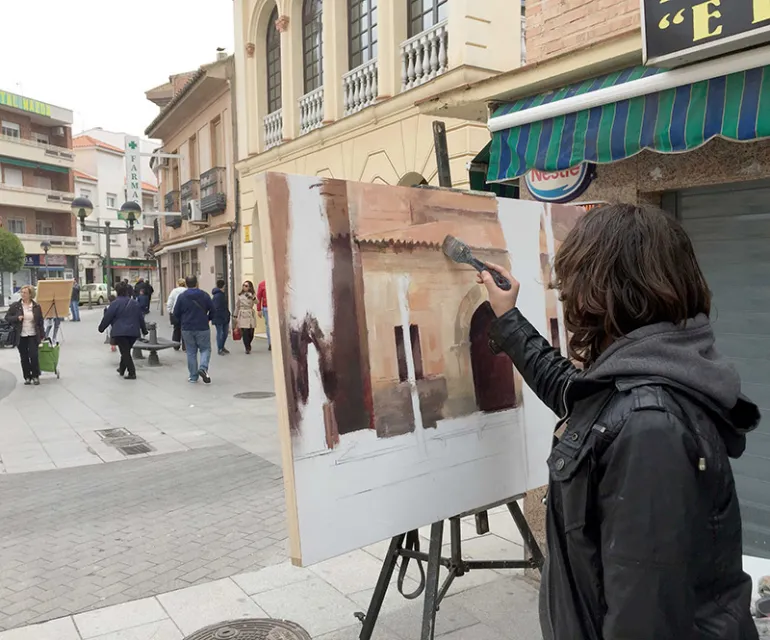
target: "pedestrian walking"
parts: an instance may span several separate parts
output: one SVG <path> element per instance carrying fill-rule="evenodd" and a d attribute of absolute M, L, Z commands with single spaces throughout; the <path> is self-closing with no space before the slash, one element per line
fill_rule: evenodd
<path fill-rule="evenodd" d="M 225 282 L 222 278 L 216 281 L 216 286 L 212 291 L 212 300 L 214 311 L 212 319 L 212 323 L 216 328 L 216 336 L 218 355 L 226 355 L 230 353 L 225 346 L 228 335 L 231 316 L 228 303 L 227 297 L 224 291 Z"/>
<path fill-rule="evenodd" d="M 34 299 L 36 290 L 28 284 L 20 288 L 20 300 L 12 303 L 8 308 L 5 320 L 14 327 L 15 345 L 19 352 L 23 376 L 25 385 L 39 385 L 40 370 L 39 359 L 39 346 L 44 336 L 44 321 L 41 307 Z"/>
<path fill-rule="evenodd" d="M 143 278 L 139 278 L 138 282 L 134 288 L 134 293 L 136 297 L 136 300 L 139 304 L 144 314 L 149 314 L 150 309 L 149 304 L 151 288 L 149 284 L 145 282 Z"/>
<path fill-rule="evenodd" d="M 188 379 L 191 383 L 197 382 L 200 377 L 206 385 L 210 383 L 209 367 L 211 354 L 211 334 L 209 324 L 213 317 L 214 309 L 211 297 L 205 292 L 199 289 L 196 276 L 188 276 L 186 280 L 186 289 L 178 296 L 174 309 L 174 315 L 178 317 L 181 324 L 182 336 L 187 349 Z M 198 360 L 198 352 L 200 352 L 200 364 Z"/>
<path fill-rule="evenodd" d="M 548 463 L 550 474 L 546 526 L 548 552 L 541 583 L 541 626 L 547 640 L 644 638 L 648 639 L 757 640 L 757 631 L 750 615 L 751 579 L 742 570 L 741 513 L 729 459 L 741 456 L 746 445 L 746 434 L 757 427 L 760 415 L 757 406 L 741 395 L 741 380 L 733 363 L 718 354 L 710 321 L 711 295 L 686 232 L 674 218 L 655 208 L 621 204 L 601 207 L 588 212 L 567 236 L 554 261 L 554 285 L 562 299 L 571 355 L 585 367 L 579 370 L 548 343 L 516 308 L 519 285 L 505 269 L 489 264 L 514 284 L 508 292 L 497 287 L 488 271 L 481 274 L 495 316 L 489 336 L 493 351 L 504 351 L 539 398 L 562 419 Z"/>
<path fill-rule="evenodd" d="M 246 354 L 250 354 L 256 323 L 255 309 L 256 301 L 256 294 L 252 282 L 247 280 L 242 284 L 242 290 L 238 296 L 236 303 L 235 320 L 236 326 L 240 329 Z"/>
<path fill-rule="evenodd" d="M 118 283 L 117 297 L 106 310 L 98 329 L 101 334 L 110 327 L 111 343 L 117 346 L 120 352 L 120 363 L 117 371 L 122 378 L 126 374 L 125 379 L 132 380 L 136 379 L 136 371 L 134 362 L 131 354 L 131 350 L 139 336 L 147 334 L 143 311 L 138 302 L 130 297 L 130 289 L 123 283 Z"/>
<path fill-rule="evenodd" d="M 72 293 L 71 292 L 70 310 L 73 322 L 80 322 L 80 314 L 79 310 L 80 302 L 80 288 L 79 284 L 76 279 L 73 284 Z"/>
<path fill-rule="evenodd" d="M 179 295 L 186 290 L 186 286 L 185 279 L 181 278 L 177 280 L 177 285 L 170 293 L 166 305 L 172 327 L 172 341 L 181 344 L 182 349 L 184 350 L 184 346 L 181 329 L 181 324 L 178 317 L 174 315 L 174 308 Z M 180 346 L 175 346 L 174 349 L 179 350 Z"/>
<path fill-rule="evenodd" d="M 257 313 L 260 318 L 264 318 L 268 347 L 269 352 L 271 349 L 271 342 L 268 310 L 265 280 L 259 283 L 257 290 Z"/>

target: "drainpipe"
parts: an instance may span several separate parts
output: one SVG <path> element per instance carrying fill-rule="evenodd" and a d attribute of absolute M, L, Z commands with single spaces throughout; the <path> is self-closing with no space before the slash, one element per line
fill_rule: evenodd
<path fill-rule="evenodd" d="M 236 246 L 235 242 L 240 226 L 240 215 L 241 211 L 240 196 L 240 182 L 236 173 L 234 182 L 235 214 L 235 221 L 231 226 L 228 238 L 228 268 L 229 298 L 232 314 L 235 310 L 235 260 Z M 233 150 L 232 165 L 232 171 L 236 172 L 235 166 L 239 159 L 238 148 L 238 114 L 237 110 L 236 81 L 234 56 L 230 56 L 229 64 L 229 75 L 228 82 L 230 90 L 231 108 L 232 146 Z M 238 246 L 238 253 L 240 256 L 240 246 Z"/>

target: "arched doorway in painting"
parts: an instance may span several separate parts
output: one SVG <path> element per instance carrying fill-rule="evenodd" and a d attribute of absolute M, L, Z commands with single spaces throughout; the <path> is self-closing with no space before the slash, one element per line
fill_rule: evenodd
<path fill-rule="evenodd" d="M 477 407 L 482 411 L 487 412 L 499 411 L 516 407 L 516 393 L 514 383 L 514 375 L 511 360 L 506 354 L 494 354 L 491 350 L 488 343 L 490 326 L 495 316 L 488 302 L 484 302 L 477 308 L 472 317 L 470 325 L 470 350 L 472 370 Z"/>

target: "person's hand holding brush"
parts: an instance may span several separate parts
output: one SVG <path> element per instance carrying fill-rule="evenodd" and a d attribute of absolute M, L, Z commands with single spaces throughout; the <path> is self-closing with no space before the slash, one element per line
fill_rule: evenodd
<path fill-rule="evenodd" d="M 490 304 L 496 316 L 500 317 L 515 307 L 520 289 L 520 283 L 512 276 L 508 270 L 496 264 L 485 262 L 487 267 L 496 271 L 510 281 L 512 286 L 508 291 L 504 290 L 498 287 L 489 271 L 485 270 L 477 274 L 477 282 L 484 285 L 487 290 Z"/>

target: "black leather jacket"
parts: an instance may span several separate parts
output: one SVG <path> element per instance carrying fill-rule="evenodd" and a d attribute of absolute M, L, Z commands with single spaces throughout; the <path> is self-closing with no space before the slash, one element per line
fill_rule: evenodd
<path fill-rule="evenodd" d="M 545 640 L 754 640 L 759 636 L 750 614 L 751 580 L 742 570 L 741 517 L 728 455 L 739 456 L 745 445 L 745 433 L 758 424 L 758 408 L 742 397 L 736 398 L 735 406 L 727 411 L 699 388 L 700 379 L 693 379 L 693 389 L 680 379 L 693 363 L 667 362 L 665 357 L 648 364 L 643 355 L 656 350 L 655 340 L 663 341 L 662 353 L 679 334 L 671 328 L 620 346 L 605 364 L 613 376 L 594 375 L 602 366 L 581 372 L 547 343 L 515 308 L 494 322 L 490 335 L 490 347 L 506 351 L 530 388 L 562 419 L 559 424 L 566 427 L 548 459 L 550 478 L 547 506 L 547 558 L 541 582 L 541 624 Z M 714 339 L 705 316 L 696 331 L 699 339 Z M 695 378 L 710 365 L 703 363 L 689 374 Z"/>
<path fill-rule="evenodd" d="M 15 329 L 14 338 L 14 346 L 18 346 L 21 338 L 22 322 L 17 319 L 23 315 L 22 301 L 15 301 L 9 307 L 6 313 L 5 320 Z M 45 335 L 44 324 L 44 320 L 41 306 L 33 300 L 33 314 L 36 330 L 37 328 L 37 337 L 38 342 L 42 341 Z"/>

